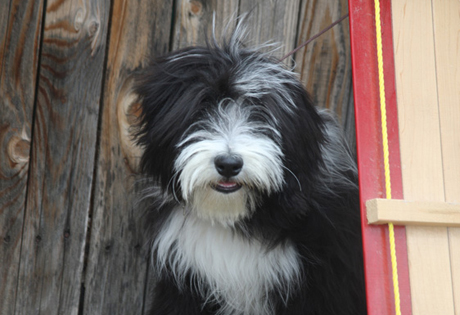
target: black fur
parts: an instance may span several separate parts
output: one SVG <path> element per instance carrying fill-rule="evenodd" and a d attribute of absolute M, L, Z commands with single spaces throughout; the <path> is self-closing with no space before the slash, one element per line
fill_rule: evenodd
<path fill-rule="evenodd" d="M 362 258 L 357 176 L 355 169 L 342 149 L 335 148 L 340 154 L 327 152 L 329 146 L 334 146 L 341 141 L 338 136 L 327 132 L 328 127 L 334 129 L 333 122 L 326 114 L 318 112 L 301 83 L 273 59 L 257 52 L 230 44 L 225 44 L 221 47 L 213 46 L 187 48 L 158 59 L 140 76 L 135 92 L 140 96 L 142 112 L 136 137 L 138 142 L 144 149 L 141 162 L 142 172 L 163 190 L 168 197 L 157 196 L 150 207 L 147 222 L 150 237 L 154 238 L 178 202 L 183 202 L 180 185 L 170 179 L 174 174 L 174 162 L 180 150 L 177 145 L 195 122 L 203 119 L 208 111 L 225 98 L 242 100 L 242 104 L 257 104 L 265 107 L 278 121 L 285 167 L 294 173 L 297 179 L 289 172 L 284 173 L 285 184 L 281 190 L 270 194 L 260 191 L 261 200 L 252 215 L 237 222 L 233 230 L 249 239 L 255 238 L 264 243 L 268 251 L 277 246 L 291 241 L 300 255 L 303 269 L 301 283 L 286 305 L 275 291 L 270 294 L 276 315 L 290 315 L 301 314 L 312 315 L 343 314 L 357 315 L 366 313 Z M 217 314 L 220 305 L 206 305 L 204 299 L 193 288 L 194 278 L 187 274 L 187 287 L 179 289 L 169 272 L 162 273 L 153 294 L 150 315 L 168 315 Z M 235 83 L 241 73 L 259 67 L 269 68 L 268 73 L 275 78 L 279 78 L 283 92 L 279 92 L 280 86 L 270 90 L 261 84 L 261 93 L 249 96 L 247 92 Z M 280 101 L 288 102 L 287 94 L 296 106 L 280 105 Z M 325 160 L 326 153 L 334 155 L 332 162 Z M 334 165 L 338 161 L 343 166 Z"/>

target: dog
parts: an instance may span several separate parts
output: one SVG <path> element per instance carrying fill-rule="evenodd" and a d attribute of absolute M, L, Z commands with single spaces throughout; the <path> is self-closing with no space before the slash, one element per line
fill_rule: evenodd
<path fill-rule="evenodd" d="M 219 45 L 214 39 L 203 46 L 188 47 L 158 58 L 138 76 L 135 91 L 139 98 L 140 112 L 135 139 L 143 151 L 140 161 L 140 169 L 150 183 L 144 193 L 149 199 L 147 215 L 143 218 L 151 242 L 150 249 L 156 281 L 148 314 L 163 315 L 221 314 L 228 315 L 366 314 L 356 165 L 334 119 L 326 111 L 316 108 L 297 75 L 268 53 L 245 47 L 237 31 Z"/>

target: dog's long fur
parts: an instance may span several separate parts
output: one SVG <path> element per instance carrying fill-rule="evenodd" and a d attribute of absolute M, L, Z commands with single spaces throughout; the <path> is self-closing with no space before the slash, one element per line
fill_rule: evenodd
<path fill-rule="evenodd" d="M 186 48 L 157 59 L 138 80 L 136 92 L 139 96 L 142 111 L 136 136 L 143 149 L 141 167 L 151 184 L 145 193 L 150 199 L 148 215 L 145 219 L 151 239 L 152 262 L 158 278 L 149 313 L 159 315 L 224 314 L 264 315 L 287 314 L 365 314 L 357 182 L 356 168 L 334 120 L 325 112 L 317 110 L 296 75 L 267 54 L 243 47 L 235 34 L 220 46 L 214 43 L 207 46 Z M 224 172 L 218 169 L 233 166 Z"/>

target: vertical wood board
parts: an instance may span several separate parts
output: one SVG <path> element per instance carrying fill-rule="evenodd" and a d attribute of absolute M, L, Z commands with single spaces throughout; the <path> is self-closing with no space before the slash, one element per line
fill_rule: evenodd
<path fill-rule="evenodd" d="M 108 1 L 68 1 L 47 1 L 42 46 L 37 100 L 32 138 L 32 150 L 29 181 L 18 287 L 19 296 L 16 300 L 16 314 L 78 314 L 83 262 L 94 161 L 106 35 L 110 5 Z"/>
<path fill-rule="evenodd" d="M 347 19 L 340 23 L 295 54 L 295 70 L 300 74 L 300 78 L 318 106 L 331 110 L 337 117 L 343 129 L 352 150 L 356 151 L 356 142 L 352 85 L 352 73 L 349 24 Z M 346 0 L 335 1 L 309 0 L 301 3 L 296 45 L 299 46 L 347 13 L 348 9 Z"/>
<path fill-rule="evenodd" d="M 5 0 L 0 2 L 0 75 L 3 67 L 3 61 L 5 50 L 7 36 L 8 32 L 7 33 L 9 21 L 11 15 L 10 12 L 10 8 L 13 1 L 14 0 Z"/>
<path fill-rule="evenodd" d="M 248 13 L 247 27 L 248 31 L 248 37 L 245 42 L 251 47 L 262 46 L 269 43 L 269 46 L 261 50 L 269 51 L 275 49 L 273 55 L 280 58 L 295 48 L 300 5 L 300 0 L 272 1 L 254 0 L 256 1 L 241 1 L 239 9 L 239 15 Z M 289 58 L 284 61 L 287 65 L 291 65 L 291 59 Z"/>
<path fill-rule="evenodd" d="M 342 124 L 350 123 L 342 113 L 346 113 L 346 108 L 340 107 L 347 104 L 350 97 L 351 73 L 351 64 L 349 34 L 349 24 L 346 19 L 324 34 L 297 53 L 295 58 L 297 69 L 301 76 L 301 80 L 314 97 L 315 103 L 322 107 L 328 108 L 335 112 L 341 119 Z M 327 1 L 309 0 L 302 4 L 298 34 L 297 45 L 301 44 L 334 22 L 347 13 L 347 1 Z"/>
<path fill-rule="evenodd" d="M 17 295 L 17 288 L 25 208 L 29 166 L 30 144 L 38 62 L 39 56 L 40 38 L 43 10 L 43 1 L 2 1 L 0 7 L 0 19 L 0 186 L 0 314 L 13 314 L 15 302 Z"/>
<path fill-rule="evenodd" d="M 432 0 L 436 64 L 438 97 L 440 118 L 441 138 L 445 191 L 446 202 L 460 203 L 460 1 Z M 448 231 L 453 288 L 455 308 L 455 314 L 460 314 L 460 228 L 449 228 Z"/>
<path fill-rule="evenodd" d="M 176 50 L 182 48 L 193 45 L 205 45 L 207 37 L 211 41 L 213 34 L 213 16 L 215 16 L 214 22 L 215 24 L 215 36 L 218 41 L 225 32 L 224 30 L 227 26 L 229 31 L 233 30 L 235 23 L 232 19 L 237 17 L 239 1 L 235 0 L 223 1 L 213 0 L 209 1 L 201 0 L 175 0 L 175 4 L 176 10 L 174 14 L 174 26 L 172 40 L 172 50 Z"/>
<path fill-rule="evenodd" d="M 365 206 L 366 201 L 375 198 L 384 198 L 386 190 L 383 162 L 383 152 L 379 84 L 378 80 L 375 14 L 374 3 L 370 1 L 349 0 L 350 18 L 350 31 L 352 55 L 354 100 L 355 102 L 357 146 L 360 187 L 360 194 L 362 217 L 363 239 L 367 295 L 368 315 L 395 314 L 395 305 L 389 243 L 388 226 L 373 226 L 366 223 Z M 392 197 L 403 199 L 400 161 L 399 140 L 394 65 L 391 2 L 381 2 L 381 12 L 380 12 L 383 49 L 386 109 Z M 401 314 L 411 315 L 411 302 L 406 244 L 405 228 L 401 226 L 395 228 L 396 251 L 398 262 L 398 268 Z"/>
<path fill-rule="evenodd" d="M 133 74 L 142 66 L 147 64 L 149 58 L 166 52 L 169 46 L 170 30 L 169 26 L 172 13 L 172 1 L 163 1 L 133 2 L 126 0 L 117 0 L 113 2 L 111 29 L 104 88 L 104 95 L 94 194 L 90 244 L 85 284 L 84 309 L 83 314 L 143 314 L 145 290 L 148 276 L 147 263 L 148 239 L 143 239 L 143 224 L 141 220 L 142 212 L 136 205 L 139 197 L 137 166 L 140 150 L 133 145 L 129 131 L 130 115 L 130 107 L 135 99 L 132 93 Z"/>
<path fill-rule="evenodd" d="M 436 73 L 431 1 L 427 0 L 422 1 L 405 0 L 401 1 L 392 1 L 396 77 L 401 148 L 401 157 L 404 194 L 405 200 L 430 201 L 444 201 L 444 185 L 441 149 L 438 104 L 438 96 L 436 88 Z M 406 227 L 413 314 L 454 314 L 452 295 L 451 270 L 449 252 L 447 228 Z"/>
<path fill-rule="evenodd" d="M 317 7 L 316 14 L 305 18 L 317 21 L 328 21 L 318 15 L 327 13 L 319 8 L 334 7 L 334 1 L 292 0 L 285 1 L 237 0 L 156 0 L 152 1 L 104 0 L 60 0 L 36 1 L 0 0 L 0 281 L 0 314 L 143 314 L 148 302 L 147 291 L 154 287 L 156 278 L 150 278 L 147 257 L 148 241 L 142 234 L 141 210 L 136 204 L 144 184 L 138 181 L 137 166 L 140 153 L 130 137 L 133 74 L 147 65 L 151 57 L 194 44 L 204 44 L 206 36 L 211 37 L 214 12 L 217 40 L 223 34 L 226 25 L 231 32 L 238 14 L 251 11 L 246 23 L 248 36 L 245 42 L 249 46 L 270 42 L 281 43 L 283 47 L 273 54 L 280 57 L 295 47 L 299 32 L 303 32 L 299 19 L 303 5 Z M 351 92 L 347 92 L 341 67 L 346 64 L 342 51 L 344 31 L 343 26 L 333 31 L 329 48 L 323 47 L 323 53 L 295 59 L 302 63 L 331 63 L 331 67 L 323 67 L 313 76 L 334 78 L 328 83 L 329 99 L 344 104 L 352 103 Z M 328 49 L 334 50 L 332 59 L 324 53 Z"/>

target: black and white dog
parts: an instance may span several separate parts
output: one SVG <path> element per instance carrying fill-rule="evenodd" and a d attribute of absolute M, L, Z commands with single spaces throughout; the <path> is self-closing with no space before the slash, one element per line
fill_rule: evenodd
<path fill-rule="evenodd" d="M 172 53 L 156 60 L 138 80 L 136 92 L 139 96 L 141 112 L 136 138 L 143 150 L 141 170 L 153 183 L 146 193 L 152 200 L 146 221 L 152 240 L 152 260 L 158 279 L 149 313 L 159 315 L 220 314 L 225 315 L 366 314 L 358 202 L 357 171 L 337 126 L 328 114 L 315 108 L 307 93 L 295 74 L 269 55 L 243 47 L 236 33 L 221 45 L 212 42 L 206 47 L 190 47 Z"/>

